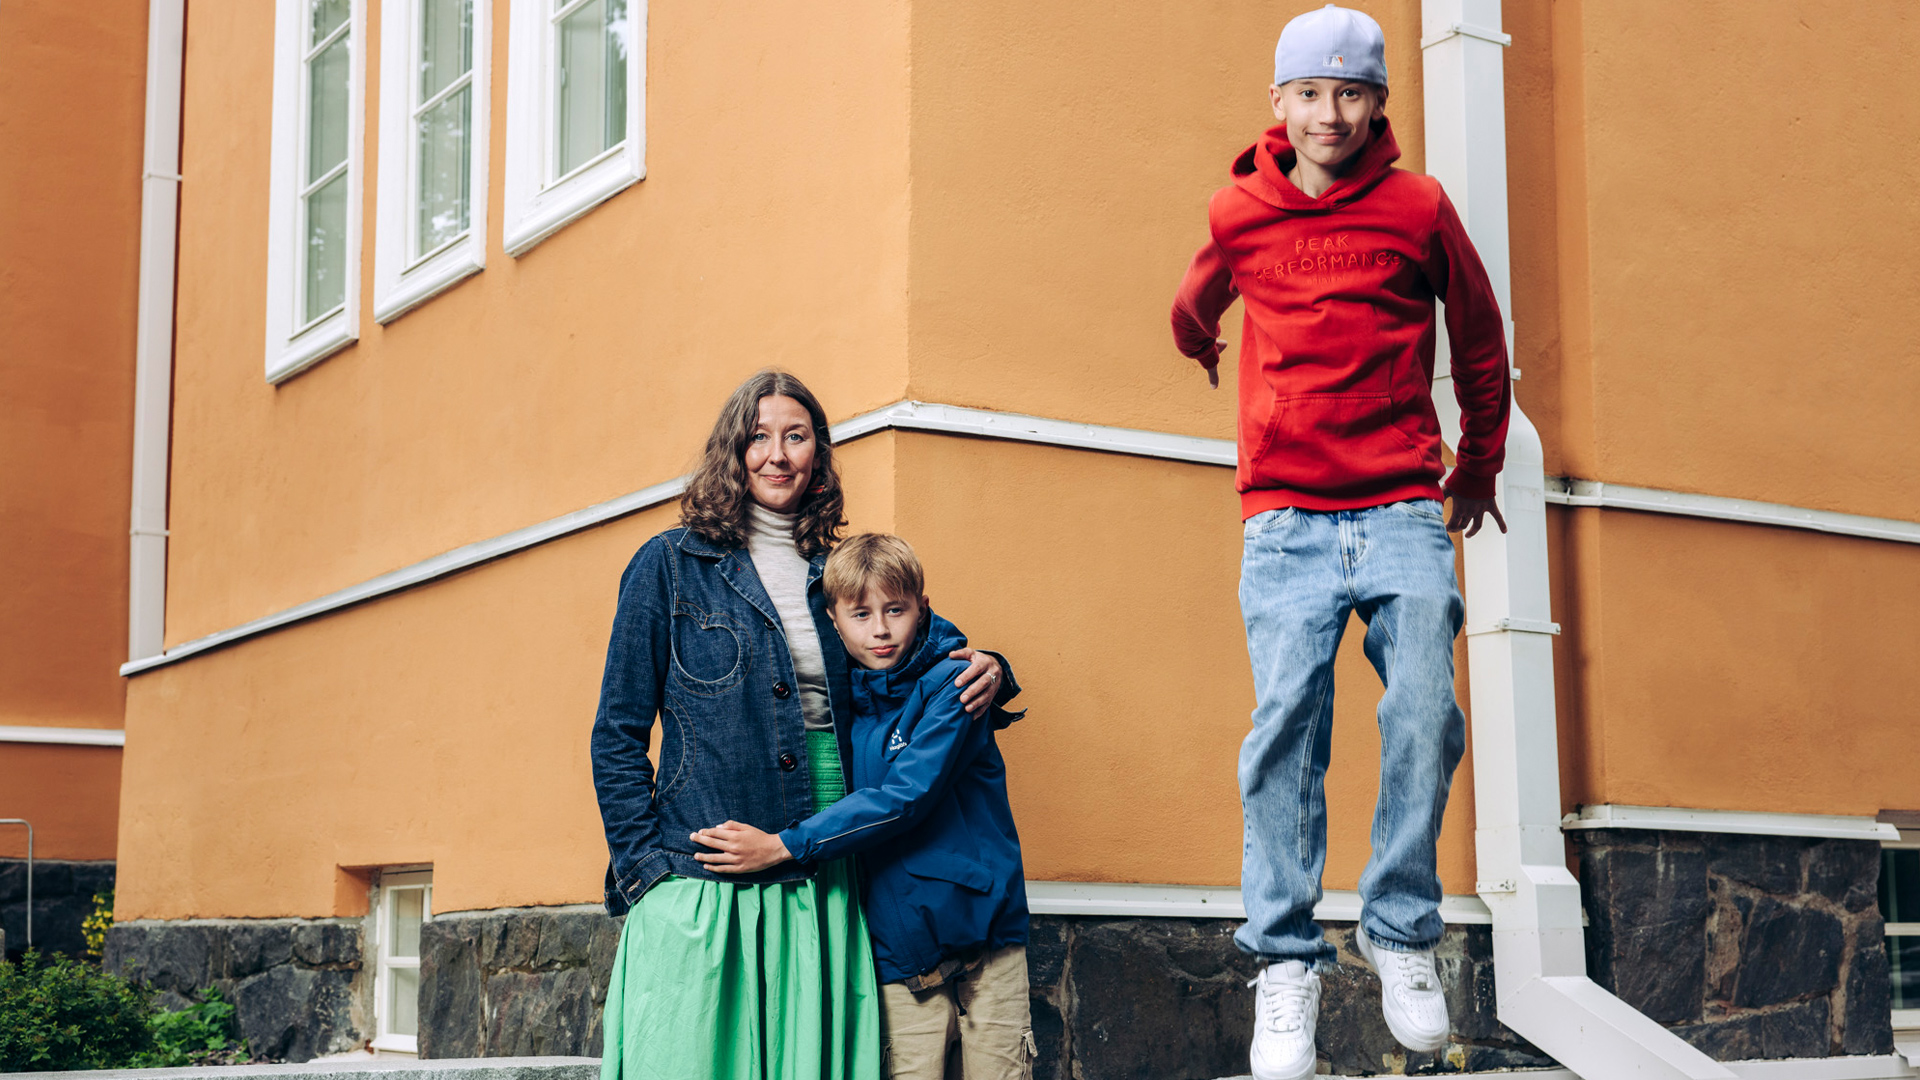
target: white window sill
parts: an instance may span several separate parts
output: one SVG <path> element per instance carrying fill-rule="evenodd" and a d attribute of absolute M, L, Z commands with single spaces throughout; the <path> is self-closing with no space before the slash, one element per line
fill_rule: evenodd
<path fill-rule="evenodd" d="M 379 290 L 374 301 L 374 316 L 377 323 L 385 324 L 484 268 L 484 259 L 478 244 L 471 239 L 463 239 L 402 275 L 398 281 Z"/>
<path fill-rule="evenodd" d="M 645 177 L 639 149 L 630 138 L 628 143 L 612 150 L 602 159 L 586 166 L 531 198 L 511 197 L 509 213 L 503 236 L 504 248 L 509 255 L 520 256 L 554 233 L 621 191 Z"/>
<path fill-rule="evenodd" d="M 354 305 L 350 303 L 347 309 L 337 312 L 284 343 L 270 343 L 265 377 L 270 383 L 279 384 L 358 340 L 357 329 L 350 317 Z"/>
<path fill-rule="evenodd" d="M 373 1039 L 368 1045 L 376 1053 L 418 1055 L 418 1041 L 417 1036 L 386 1034 Z"/>

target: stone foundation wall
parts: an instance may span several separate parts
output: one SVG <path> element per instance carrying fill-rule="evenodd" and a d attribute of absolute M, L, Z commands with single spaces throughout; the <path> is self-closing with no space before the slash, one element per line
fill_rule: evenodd
<path fill-rule="evenodd" d="M 1595 830 L 1569 833 L 1579 860 L 1583 899 L 1591 923 L 1586 939 L 1590 973 L 1596 981 L 1716 1059 L 1727 1060 L 1892 1053 L 1890 985 L 1883 923 L 1876 907 L 1880 853 L 1877 842 L 1633 830 Z"/>
<path fill-rule="evenodd" d="M 358 1048 L 369 1038 L 371 986 L 363 967 L 363 925 L 360 919 L 330 920 L 271 919 L 247 920 L 138 921 L 115 925 L 108 933 L 105 968 L 158 989 L 162 1006 L 173 1009 L 201 999 L 207 987 L 216 986 L 235 1007 L 240 1032 L 255 1059 L 305 1062 L 319 1055 Z"/>
<path fill-rule="evenodd" d="M 1252 992 L 1245 986 L 1257 967 L 1231 944 L 1235 923 L 1227 920 L 1125 919 L 1037 916 L 1029 948 L 1033 1019 L 1040 1050 L 1036 1080 L 1093 1080 L 1231 1076 L 1245 1073 L 1252 1022 Z M 601 1012 L 621 924 L 593 908 L 511 910 L 439 917 L 422 929 L 421 1054 L 438 1058 L 514 1055 L 598 1055 L 602 1046 Z M 1341 952 L 1339 969 L 1324 976 L 1320 1044 L 1336 1071 L 1352 1075 L 1420 1070 L 1437 1071 L 1547 1065 L 1551 1061 L 1495 1021 L 1491 937 L 1488 927 L 1451 927 L 1439 948 L 1439 967 L 1455 1020 L 1455 1044 L 1439 1054 L 1410 1054 L 1393 1040 L 1380 1013 L 1378 980 L 1352 950 L 1352 923 L 1328 927 Z"/>
<path fill-rule="evenodd" d="M 602 1044 L 601 1014 L 621 924 L 596 906 L 575 908 L 520 909 L 439 916 L 422 927 L 421 951 L 420 1054 L 423 1058 L 465 1058 L 489 1056 L 600 1055 Z"/>
<path fill-rule="evenodd" d="M 1208 1078 L 1246 1074 L 1253 1021 L 1253 995 L 1247 984 L 1259 967 L 1230 940 L 1238 922 L 1214 919 L 1111 919 L 1091 917 L 1036 916 L 1029 945 L 1034 1025 L 1040 1048 L 1036 1080 L 1120 1080 L 1124 1078 Z M 1325 930 L 1340 950 L 1337 970 L 1323 974 L 1318 1044 L 1335 1073 L 1346 1075 L 1474 1070 L 1551 1065 L 1552 1061 L 1496 1021 L 1490 927 L 1450 926 L 1436 953 L 1454 1027 L 1453 1045 L 1435 1054 L 1409 1053 L 1391 1037 L 1381 1012 L 1379 981 L 1353 948 L 1354 923 L 1332 923 Z"/>
<path fill-rule="evenodd" d="M 81 926 L 93 910 L 95 894 L 114 888 L 116 864 L 112 861 L 75 861 L 36 859 L 33 876 L 33 945 L 43 953 L 56 952 L 78 957 L 84 955 L 85 945 Z M 26 924 L 27 862 L 23 859 L 0 859 L 0 932 L 10 956 L 16 957 L 27 947 Z"/>

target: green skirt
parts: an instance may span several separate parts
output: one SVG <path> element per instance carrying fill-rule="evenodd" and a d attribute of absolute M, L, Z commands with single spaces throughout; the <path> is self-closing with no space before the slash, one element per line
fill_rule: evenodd
<path fill-rule="evenodd" d="M 686 1080 L 690 1078 L 765 1080 L 879 1080 L 881 1064 L 879 993 L 854 864 L 846 859 L 823 866 L 810 881 L 746 886 L 669 875 L 652 887 L 626 917 L 605 1002 L 602 1080 Z M 829 806 L 845 794 L 837 743 L 832 732 L 806 733 L 816 808 Z"/>

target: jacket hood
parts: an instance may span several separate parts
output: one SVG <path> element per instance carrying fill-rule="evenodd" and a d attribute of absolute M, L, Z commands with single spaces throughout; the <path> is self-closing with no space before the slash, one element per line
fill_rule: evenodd
<path fill-rule="evenodd" d="M 949 652 L 966 647 L 967 640 L 957 627 L 929 609 L 904 659 L 889 669 L 872 670 L 855 667 L 852 673 L 855 679 L 865 684 L 869 691 L 884 697 L 899 698 L 906 696 L 916 682 L 936 665 L 947 658 Z"/>
<path fill-rule="evenodd" d="M 1286 177 L 1295 162 L 1296 152 L 1288 139 L 1285 124 L 1268 129 L 1258 141 L 1235 159 L 1231 170 L 1235 185 L 1276 208 L 1294 211 L 1325 211 L 1346 205 L 1367 192 L 1383 178 L 1400 153 L 1388 119 L 1382 118 L 1368 143 L 1343 176 L 1318 198 L 1308 197 Z"/>

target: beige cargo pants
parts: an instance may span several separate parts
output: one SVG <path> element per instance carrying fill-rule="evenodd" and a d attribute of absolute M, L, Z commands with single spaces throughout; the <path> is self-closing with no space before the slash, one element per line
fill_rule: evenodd
<path fill-rule="evenodd" d="M 949 1049 L 956 1041 L 962 1080 L 1029 1080 L 1035 1051 L 1030 1018 L 1028 970 L 1024 945 L 1012 945 L 990 954 L 982 965 L 957 981 L 916 994 L 898 982 L 882 986 L 882 1006 L 888 1073 L 892 1080 L 945 1080 Z"/>

